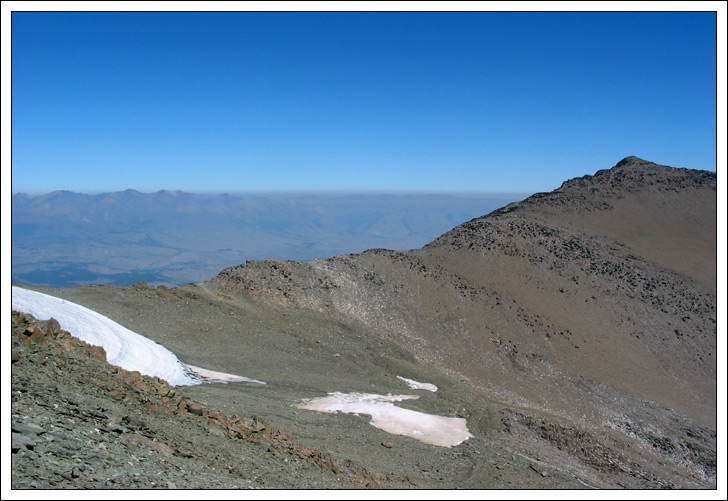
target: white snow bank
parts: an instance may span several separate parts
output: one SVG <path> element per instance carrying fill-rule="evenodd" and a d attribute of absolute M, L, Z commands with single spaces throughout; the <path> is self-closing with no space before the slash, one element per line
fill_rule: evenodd
<path fill-rule="evenodd" d="M 92 345 L 103 347 L 106 352 L 107 362 L 129 371 L 136 371 L 148 376 L 156 376 L 174 386 L 194 385 L 206 382 L 258 381 L 190 366 L 183 363 L 171 352 L 157 343 L 126 328 L 99 313 L 72 302 L 41 293 L 12 286 L 12 309 L 33 315 L 40 320 L 55 318 L 63 328 L 74 336 Z"/>
<path fill-rule="evenodd" d="M 439 389 L 436 385 L 429 383 L 422 383 L 409 379 L 397 375 L 397 378 L 407 383 L 411 389 L 418 389 L 425 390 L 435 392 Z"/>
<path fill-rule="evenodd" d="M 235 382 L 249 382 L 261 384 L 266 384 L 265 382 L 245 377 L 219 372 L 186 364 L 186 367 L 196 375 L 208 382 L 218 382 L 222 383 Z"/>
<path fill-rule="evenodd" d="M 297 408 L 329 413 L 335 413 L 339 412 L 370 415 L 372 419 L 370 424 L 392 434 L 408 436 L 432 445 L 447 447 L 458 445 L 472 436 L 466 427 L 466 419 L 436 416 L 395 406 L 393 402 L 420 398 L 412 395 L 387 395 L 333 392 L 324 397 L 307 400 L 302 404 L 295 405 Z"/>

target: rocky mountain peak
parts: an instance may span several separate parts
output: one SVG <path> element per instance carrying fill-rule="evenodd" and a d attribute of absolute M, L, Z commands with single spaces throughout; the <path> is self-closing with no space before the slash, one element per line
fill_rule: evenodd
<path fill-rule="evenodd" d="M 425 247 L 450 246 L 480 247 L 482 238 L 489 240 L 497 237 L 491 235 L 487 237 L 481 233 L 498 233 L 500 238 L 513 232 L 511 226 L 525 217 L 531 221 L 552 226 L 557 221 L 574 223 L 575 218 L 590 218 L 596 214 L 617 219 L 612 223 L 620 227 L 623 223 L 617 213 L 634 221 L 638 214 L 643 215 L 647 209 L 656 211 L 652 217 L 667 217 L 668 213 L 679 219 L 689 207 L 703 207 L 709 214 L 711 196 L 714 201 L 717 182 L 715 172 L 664 166 L 630 155 L 611 168 L 599 170 L 595 174 L 578 177 L 565 181 L 558 189 L 545 193 L 537 193 L 520 202 L 516 202 L 460 225 Z M 597 223 L 584 223 L 586 229 Z M 605 223 L 603 219 L 599 224 L 602 229 Z"/>
<path fill-rule="evenodd" d="M 672 167 L 658 164 L 633 156 L 628 156 L 620 161 L 612 168 L 599 170 L 593 175 L 588 175 L 568 180 L 558 189 L 550 194 L 570 194 L 590 198 L 596 197 L 621 198 L 629 193 L 674 191 L 675 193 L 688 188 L 716 187 L 716 172 Z"/>
<path fill-rule="evenodd" d="M 634 167 L 644 165 L 657 165 L 652 162 L 645 160 L 635 156 L 628 156 L 616 163 L 615 167 Z"/>

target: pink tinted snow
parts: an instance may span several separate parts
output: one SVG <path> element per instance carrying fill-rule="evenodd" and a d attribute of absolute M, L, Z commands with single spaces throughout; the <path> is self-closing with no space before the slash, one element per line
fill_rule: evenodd
<path fill-rule="evenodd" d="M 408 436 L 428 444 L 445 447 L 455 446 L 472 437 L 467 428 L 465 419 L 437 416 L 395 406 L 393 402 L 420 398 L 412 395 L 387 395 L 333 392 L 324 397 L 308 400 L 301 404 L 296 405 L 297 408 L 329 413 L 337 413 L 370 414 L 372 425 L 392 434 Z"/>

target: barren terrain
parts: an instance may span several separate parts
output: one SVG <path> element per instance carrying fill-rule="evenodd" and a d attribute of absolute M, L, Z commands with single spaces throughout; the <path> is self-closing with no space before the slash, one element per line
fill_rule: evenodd
<path fill-rule="evenodd" d="M 82 304 L 167 347 L 185 363 L 266 381 L 266 386 L 242 383 L 200 385 L 171 390 L 187 403 L 165 410 L 144 403 L 170 391 L 162 382 L 136 378 L 137 392 L 115 388 L 119 375 L 99 360 L 53 353 L 54 341 L 32 342 L 27 319 L 14 315 L 18 357 L 13 363 L 13 424 L 43 427 L 43 432 L 16 432 L 37 442 L 13 448 L 13 487 L 148 487 L 153 471 L 155 487 L 213 487 L 562 488 L 716 488 L 716 292 L 716 173 L 664 167 L 630 156 L 612 168 L 568 181 L 552 193 L 538 194 L 461 225 L 422 248 L 401 252 L 379 249 L 319 261 L 253 261 L 223 270 L 212 280 L 179 288 L 153 287 L 142 282 L 130 287 L 87 286 L 65 289 L 31 288 Z M 431 445 L 372 426 L 368 415 L 322 413 L 299 408 L 302 402 L 332 393 L 417 394 L 397 406 L 439 416 L 464 418 L 472 437 L 453 448 Z M 102 461 L 95 481 L 82 484 L 83 471 L 73 474 L 73 461 L 87 464 L 88 449 Z M 44 441 L 51 425 L 63 428 L 66 457 Z M 248 427 L 236 434 L 211 422 L 235 423 L 234 414 Z M 404 379 L 435 384 L 437 392 L 411 389 Z M 270 431 L 265 440 L 250 439 L 256 425 Z M 138 446 L 140 436 L 159 446 Z M 134 418 L 144 421 L 146 428 L 128 425 Z"/>

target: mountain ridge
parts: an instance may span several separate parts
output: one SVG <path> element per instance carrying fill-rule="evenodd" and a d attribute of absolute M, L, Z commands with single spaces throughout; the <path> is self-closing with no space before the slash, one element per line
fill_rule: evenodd
<path fill-rule="evenodd" d="M 635 156 L 628 156 L 621 160 L 611 168 L 598 170 L 592 175 L 586 175 L 566 180 L 556 189 L 550 192 L 542 192 L 536 193 L 521 201 L 514 202 L 494 211 L 496 213 L 506 213 L 534 205 L 549 205 L 562 206 L 569 201 L 579 201 L 583 203 L 587 198 L 580 191 L 587 187 L 591 188 L 589 196 L 598 195 L 605 198 L 610 198 L 617 194 L 614 189 L 628 183 L 634 186 L 641 186 L 644 190 L 649 186 L 655 186 L 656 177 L 661 176 L 656 186 L 658 191 L 667 190 L 676 190 L 715 183 L 717 173 L 710 171 L 662 166 Z M 591 207 L 604 209 L 609 208 L 608 203 Z M 582 195 L 574 200 L 567 197 L 572 196 Z"/>

